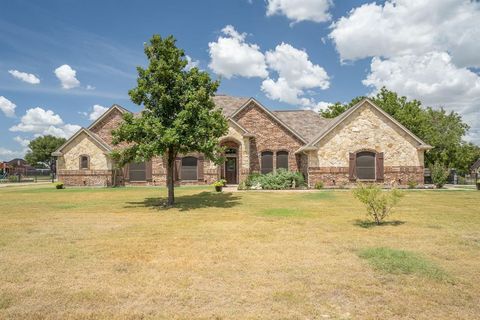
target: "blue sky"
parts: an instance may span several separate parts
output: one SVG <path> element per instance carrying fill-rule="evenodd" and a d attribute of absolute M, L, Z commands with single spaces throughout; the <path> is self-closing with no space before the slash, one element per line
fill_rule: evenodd
<path fill-rule="evenodd" d="M 37 135 L 48 133 L 67 136 L 81 126 L 86 126 L 107 107 L 117 103 L 133 111 L 141 110 L 129 100 L 127 91 L 135 86 L 136 65 L 146 65 L 142 46 L 153 34 L 174 35 L 186 53 L 198 67 L 211 73 L 212 77 L 223 79 L 219 93 L 242 96 L 253 96 L 272 109 L 319 108 L 336 101 L 347 101 L 356 96 L 374 92 L 384 85 L 411 98 L 417 98 L 434 106 L 443 105 L 462 114 L 473 128 L 467 139 L 478 142 L 480 134 L 478 126 L 480 86 L 479 29 L 477 21 L 480 17 L 478 5 L 469 1 L 442 0 L 438 2 L 402 0 L 391 2 L 311 0 L 147 1 L 18 1 L 3 1 L 0 13 L 0 161 L 23 155 L 27 142 Z"/>

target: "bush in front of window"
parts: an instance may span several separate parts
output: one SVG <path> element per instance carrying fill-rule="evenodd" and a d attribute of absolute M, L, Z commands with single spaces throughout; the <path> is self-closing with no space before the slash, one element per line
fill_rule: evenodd
<path fill-rule="evenodd" d="M 360 183 L 353 191 L 354 197 L 364 204 L 367 210 L 367 216 L 373 219 L 376 224 L 378 225 L 382 224 L 383 220 L 390 214 L 393 208 L 399 201 L 403 194 L 397 189 L 393 189 L 389 191 L 384 190 L 376 184 L 366 184 Z"/>
<path fill-rule="evenodd" d="M 299 172 L 294 172 L 283 169 L 279 169 L 273 172 L 267 174 L 263 174 L 255 173 L 248 176 L 245 182 L 245 184 L 242 188 L 255 190 L 256 189 L 281 190 L 286 189 L 292 189 L 300 187 L 304 187 L 305 183 L 303 175 Z"/>

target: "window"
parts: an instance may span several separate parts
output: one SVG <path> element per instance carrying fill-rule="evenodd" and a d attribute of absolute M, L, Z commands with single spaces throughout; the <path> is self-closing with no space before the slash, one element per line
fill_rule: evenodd
<path fill-rule="evenodd" d="M 278 169 L 282 168 L 288 170 L 289 166 L 288 165 L 288 152 L 286 151 L 278 151 L 276 155 L 276 168 Z"/>
<path fill-rule="evenodd" d="M 197 180 L 198 178 L 198 173 L 197 169 L 198 165 L 198 159 L 194 157 L 183 157 L 181 161 L 181 179 L 184 180 Z"/>
<path fill-rule="evenodd" d="M 358 179 L 363 180 L 375 180 L 375 153 L 371 152 L 360 152 L 356 154 L 356 175 Z"/>
<path fill-rule="evenodd" d="M 129 180 L 132 181 L 146 181 L 146 166 L 145 162 L 141 162 L 137 163 L 130 163 L 129 166 Z"/>
<path fill-rule="evenodd" d="M 228 155 L 236 155 L 237 153 L 237 149 L 235 148 L 230 148 L 232 147 L 228 148 L 225 150 L 225 154 Z"/>
<path fill-rule="evenodd" d="M 89 157 L 85 155 L 81 155 L 83 156 L 80 156 L 80 169 L 89 169 Z"/>
<path fill-rule="evenodd" d="M 269 173 L 273 171 L 273 152 L 267 151 L 265 151 L 261 153 L 261 173 L 264 174 Z"/>

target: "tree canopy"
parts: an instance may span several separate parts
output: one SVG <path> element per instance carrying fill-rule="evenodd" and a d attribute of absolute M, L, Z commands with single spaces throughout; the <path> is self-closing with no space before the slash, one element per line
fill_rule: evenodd
<path fill-rule="evenodd" d="M 66 139 L 57 137 L 50 135 L 46 135 L 35 138 L 31 141 L 28 146 L 30 150 L 25 154 L 25 160 L 32 166 L 36 167 L 40 164 L 50 167 L 52 159 L 51 153 L 58 149 L 62 145 L 66 142 Z"/>
<path fill-rule="evenodd" d="M 424 107 L 420 101 L 416 100 L 408 100 L 405 96 L 400 96 L 396 93 L 388 90 L 384 87 L 374 97 L 369 98 L 376 104 L 425 142 L 434 147 L 425 154 L 425 166 L 430 166 L 437 162 L 442 163 L 448 167 L 457 169 L 461 173 L 467 173 L 470 167 L 480 156 L 480 147 L 463 140 L 470 127 L 464 122 L 459 114 L 453 111 L 447 112 L 444 108 L 434 109 L 430 107 Z M 345 104 L 338 102 L 330 106 L 326 109 L 320 111 L 320 115 L 327 118 L 334 118 L 355 105 L 365 97 L 362 96 L 354 98 L 350 103 Z"/>
<path fill-rule="evenodd" d="M 220 156 L 219 138 L 227 133 L 228 129 L 227 121 L 220 110 L 216 108 L 212 98 L 219 87 L 219 81 L 212 81 L 208 73 L 195 68 L 185 69 L 188 63 L 183 50 L 176 47 L 176 39 L 172 36 L 164 38 L 155 34 L 145 46 L 144 51 L 148 59 L 149 63 L 147 68 L 137 67 L 138 76 L 136 87 L 129 91 L 130 99 L 138 105 L 143 105 L 144 109 L 138 117 L 128 114 L 124 114 L 124 121 L 120 127 L 113 131 L 113 144 L 127 143 L 127 147 L 112 153 L 113 157 L 121 165 L 134 161 L 145 161 L 157 156 L 162 156 L 167 163 L 168 205 L 174 205 L 174 162 L 177 155 L 190 152 L 201 152 L 209 159 L 216 162 L 220 161 Z"/>

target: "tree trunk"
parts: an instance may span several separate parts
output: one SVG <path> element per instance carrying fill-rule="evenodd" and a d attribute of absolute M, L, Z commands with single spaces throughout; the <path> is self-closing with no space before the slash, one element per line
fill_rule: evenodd
<path fill-rule="evenodd" d="M 174 175 L 175 157 L 175 153 L 172 148 L 168 148 L 167 163 L 167 183 L 168 195 L 167 206 L 173 206 L 174 204 Z"/>

